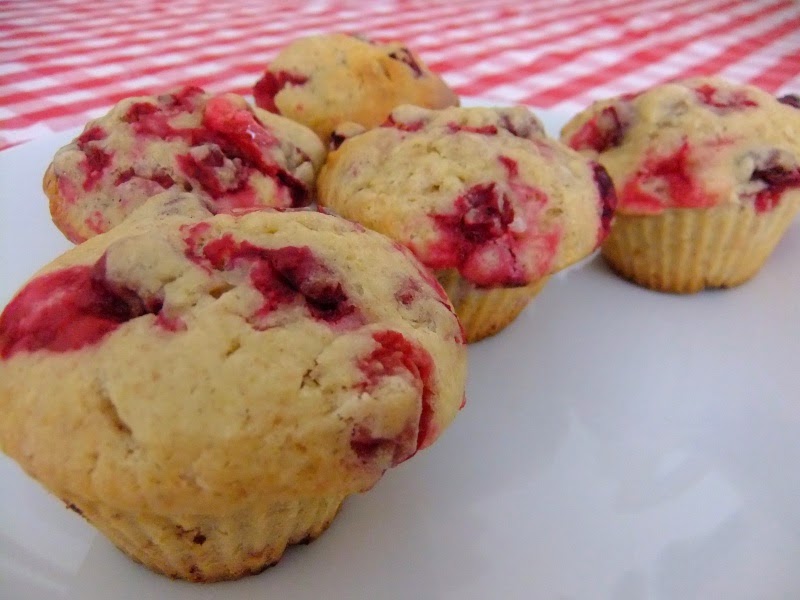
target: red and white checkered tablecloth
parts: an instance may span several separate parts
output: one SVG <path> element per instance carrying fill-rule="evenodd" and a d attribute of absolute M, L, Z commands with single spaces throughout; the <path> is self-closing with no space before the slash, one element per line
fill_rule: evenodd
<path fill-rule="evenodd" d="M 256 0 L 125 0 L 118 2 L 75 0 L 0 0 L 0 148 L 81 124 L 104 113 L 115 102 L 126 96 L 152 93 L 190 82 L 213 90 L 247 94 L 265 66 L 283 46 L 296 37 L 331 31 L 359 32 L 378 39 L 401 39 L 412 47 L 462 95 L 479 96 L 500 104 L 517 103 L 576 111 L 598 98 L 636 90 L 672 78 L 714 73 L 776 92 L 800 91 L 800 3 L 789 0 L 545 0 L 518 2 L 511 0 L 401 0 L 370 3 L 319 1 L 302 4 Z"/>

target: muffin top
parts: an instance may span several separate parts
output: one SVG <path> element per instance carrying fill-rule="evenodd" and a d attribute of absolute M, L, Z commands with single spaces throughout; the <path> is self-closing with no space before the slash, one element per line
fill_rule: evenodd
<path fill-rule="evenodd" d="M 381 124 L 394 107 L 406 103 L 432 108 L 458 105 L 458 98 L 439 76 L 432 72 L 414 52 L 398 42 L 381 43 L 345 34 L 330 34 L 297 39 L 280 52 L 254 87 L 254 98 L 259 107 L 284 115 L 308 126 L 324 140 L 328 139 L 334 128 L 342 122 L 353 121 L 370 128 Z"/>
<path fill-rule="evenodd" d="M 365 132 L 351 125 L 341 126 L 333 136 L 340 147 L 331 152 L 318 180 L 319 201 L 344 216 L 386 234 L 410 248 L 425 265 L 433 269 L 455 269 L 475 286 L 488 288 L 524 286 L 591 254 L 607 234 L 614 203 L 614 189 L 604 170 L 558 142 L 546 137 L 538 119 L 525 108 L 449 108 L 438 112 L 405 105 L 394 110 L 382 127 Z"/>
<path fill-rule="evenodd" d="M 256 206 L 285 207 L 301 206 L 310 202 L 316 175 L 325 155 L 325 148 L 313 132 L 297 123 L 250 106 L 242 97 L 232 94 L 213 96 L 196 87 L 187 87 L 170 94 L 129 98 L 121 101 L 106 115 L 89 123 L 78 138 L 57 152 L 50 168 L 55 177 L 59 198 L 51 199 L 51 211 L 55 223 L 70 240 L 77 243 L 116 226 L 149 197 L 170 188 L 196 192 L 213 212 Z"/>
<path fill-rule="evenodd" d="M 657 86 L 638 94 L 631 94 L 598 102 L 572 119 L 562 130 L 562 141 L 605 165 L 616 186 L 620 213 L 647 215 L 673 208 L 703 208 L 729 203 L 750 206 L 757 212 L 768 211 L 777 205 L 785 193 L 797 194 L 800 187 L 800 103 L 795 95 L 778 99 L 753 86 L 733 84 L 718 78 L 695 78 Z"/>
<path fill-rule="evenodd" d="M 73 249 L 44 268 L 20 290 L 0 318 L 0 448 L 58 495 L 88 500 L 99 497 L 112 506 L 133 510 L 140 506 L 159 513 L 209 514 L 252 502 L 355 492 L 370 488 L 388 467 L 398 464 L 433 442 L 463 404 L 466 352 L 461 328 L 443 291 L 408 252 L 386 238 L 337 217 L 316 212 L 263 210 L 212 216 L 197 195 L 167 191 L 149 201 L 124 224 Z"/>

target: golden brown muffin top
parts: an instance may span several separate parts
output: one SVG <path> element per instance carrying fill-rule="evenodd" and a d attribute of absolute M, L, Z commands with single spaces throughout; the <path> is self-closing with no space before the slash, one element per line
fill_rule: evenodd
<path fill-rule="evenodd" d="M 371 487 L 385 470 L 433 442 L 454 417 L 463 401 L 466 353 L 461 328 L 443 291 L 410 254 L 384 237 L 334 216 L 308 211 L 259 211 L 212 216 L 195 195 L 167 192 L 152 199 L 122 225 L 71 250 L 40 271 L 7 306 L 0 319 L 0 447 L 57 495 L 91 500 L 100 497 L 109 505 L 131 510 L 141 506 L 158 513 L 215 513 L 249 502 L 356 492 Z"/>

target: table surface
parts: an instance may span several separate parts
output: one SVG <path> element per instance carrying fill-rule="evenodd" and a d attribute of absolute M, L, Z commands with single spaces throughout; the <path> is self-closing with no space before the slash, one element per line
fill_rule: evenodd
<path fill-rule="evenodd" d="M 800 3 L 786 0 L 541 0 L 523 3 L 508 0 L 431 0 L 364 3 L 316 1 L 304 4 L 250 0 L 197 0 L 93 2 L 82 0 L 0 0 L 0 149 L 82 124 L 105 113 L 112 104 L 126 96 L 155 93 L 190 82 L 215 92 L 230 91 L 247 94 L 265 66 L 292 38 L 331 31 L 358 32 L 377 39 L 400 39 L 414 49 L 462 95 L 480 97 L 499 104 L 519 104 L 577 112 L 595 99 L 638 90 L 669 79 L 715 73 L 736 81 L 751 82 L 775 93 L 800 90 Z"/>

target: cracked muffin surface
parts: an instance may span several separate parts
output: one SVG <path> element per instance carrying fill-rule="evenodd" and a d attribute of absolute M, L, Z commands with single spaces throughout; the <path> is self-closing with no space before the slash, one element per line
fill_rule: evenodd
<path fill-rule="evenodd" d="M 127 553 L 156 570 L 187 579 L 208 580 L 235 577 L 276 562 L 286 545 L 321 534 L 345 496 L 371 488 L 384 472 L 433 442 L 458 412 L 463 400 L 467 356 L 461 328 L 443 291 L 410 254 L 387 239 L 337 217 L 316 212 L 259 210 L 212 216 L 195 195 L 167 191 L 149 201 L 124 224 L 67 252 L 33 277 L 8 304 L 0 320 L 0 447 L 52 492 L 77 509 Z M 204 541 L 198 545 L 185 531 L 197 531 Z M 234 530 L 244 536 L 229 550 Z"/>
<path fill-rule="evenodd" d="M 551 275 L 590 255 L 606 237 L 613 215 L 615 200 L 614 187 L 604 169 L 557 141 L 547 137 L 539 120 L 527 108 L 452 108 L 432 110 L 406 105 L 394 109 L 382 126 L 368 131 L 354 124 L 343 124 L 334 134 L 335 141 L 318 179 L 319 204 L 405 244 L 440 279 L 464 324 L 471 342 L 501 330 L 519 314 Z"/>
<path fill-rule="evenodd" d="M 417 54 L 400 42 L 377 42 L 363 37 L 338 33 L 300 38 L 281 51 L 254 86 L 253 93 L 257 106 L 300 122 L 312 129 L 327 143 L 335 127 L 344 122 L 353 121 L 370 128 L 381 124 L 394 107 L 403 104 L 411 104 L 431 108 L 459 105 L 458 97 L 439 76 L 430 70 Z"/>
<path fill-rule="evenodd" d="M 564 142 L 605 167 L 616 186 L 619 198 L 615 223 L 601 250 L 605 259 L 619 275 L 646 287 L 667 292 L 692 293 L 707 288 L 735 287 L 756 275 L 773 251 L 800 208 L 800 100 L 794 94 L 777 98 L 754 86 L 734 83 L 718 77 L 699 77 L 657 85 L 644 91 L 599 101 L 569 120 L 560 134 Z"/>
<path fill-rule="evenodd" d="M 157 96 L 132 97 L 122 100 L 106 115 L 87 124 L 81 135 L 57 152 L 45 175 L 43 184 L 54 223 L 71 242 L 78 243 L 116 226 L 150 197 L 168 189 L 195 192 L 212 212 L 264 206 L 281 208 L 303 206 L 311 202 L 317 172 L 325 156 L 324 146 L 312 131 L 295 122 L 251 106 L 240 96 L 233 94 L 211 95 L 196 87 L 190 86 Z"/>

